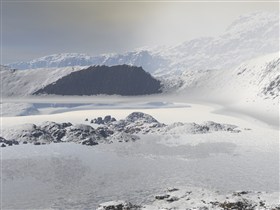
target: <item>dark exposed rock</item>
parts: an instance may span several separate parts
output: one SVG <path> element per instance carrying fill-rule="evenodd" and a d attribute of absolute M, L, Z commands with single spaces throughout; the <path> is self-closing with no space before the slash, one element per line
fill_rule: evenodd
<path fill-rule="evenodd" d="M 112 116 L 108 115 L 104 117 L 104 123 L 107 123 L 111 121 L 111 117 Z"/>
<path fill-rule="evenodd" d="M 41 145 L 41 143 L 39 142 L 34 142 L 34 145 Z"/>
<path fill-rule="evenodd" d="M 109 127 L 99 127 L 98 129 L 97 127 L 97 131 L 96 129 L 97 133 L 99 133 L 102 137 L 106 138 L 112 135 L 113 133 L 114 135 L 114 131 L 113 131 L 109 129 L 107 128 Z"/>
<path fill-rule="evenodd" d="M 138 122 L 140 121 L 144 123 L 160 123 L 157 120 L 150 115 L 140 112 L 134 112 L 130 114 L 126 117 L 125 121 L 126 120 L 128 122 Z"/>
<path fill-rule="evenodd" d="M 103 117 L 94 118 L 96 119 L 91 120 L 91 123 L 100 124 L 98 125 L 104 124 L 108 124 L 113 122 L 117 120 L 116 119 L 111 117 L 112 116 L 108 115 L 104 117 L 104 119 L 101 118 Z"/>
<path fill-rule="evenodd" d="M 0 138 L 0 143 L 7 141 L 6 140 L 5 138 L 1 137 Z"/>
<path fill-rule="evenodd" d="M 2 147 L 6 147 L 6 145 L 2 143 L 1 146 Z"/>
<path fill-rule="evenodd" d="M 240 196 L 245 195 L 249 193 L 249 191 L 236 191 L 238 192 L 234 192 L 233 195 L 234 196 Z"/>
<path fill-rule="evenodd" d="M 170 195 L 166 194 L 162 195 L 157 195 L 156 194 L 155 199 L 160 200 L 162 200 L 170 197 Z"/>
<path fill-rule="evenodd" d="M 13 141 L 11 140 L 6 140 L 5 143 L 6 145 L 11 146 L 13 145 Z"/>
<path fill-rule="evenodd" d="M 12 143 L 15 145 L 19 145 L 19 142 L 15 140 L 12 140 Z"/>
<path fill-rule="evenodd" d="M 256 205 L 251 203 L 245 199 L 241 200 L 243 201 L 229 202 L 225 201 L 225 202 L 219 204 L 219 208 L 220 207 L 225 210 L 234 210 L 232 209 L 248 210 L 255 209 Z"/>
<path fill-rule="evenodd" d="M 5 138 L 1 137 L 0 138 L 0 143 L 4 143 L 4 145 L 12 146 L 14 143 L 14 145 L 18 145 L 20 143 L 18 141 L 14 140 L 6 140 Z"/>
<path fill-rule="evenodd" d="M 84 140 L 93 139 L 99 140 L 103 137 L 97 133 L 95 129 L 88 125 L 78 124 L 80 125 L 74 125 L 68 128 L 65 140 L 67 141 L 80 142 Z"/>
<path fill-rule="evenodd" d="M 171 202 L 178 201 L 180 199 L 178 197 L 174 196 L 170 197 L 165 201 Z"/>
<path fill-rule="evenodd" d="M 106 94 L 111 95 L 115 94 L 120 95 L 143 95 L 159 93 L 161 92 L 161 83 L 146 72 L 140 67 L 136 67 L 125 65 L 119 65 L 110 67 L 106 66 L 93 66 L 86 69 L 70 73 L 70 74 L 58 80 L 54 83 L 50 84 L 43 88 L 38 90 L 34 94 L 46 94 L 69 95 L 89 95 Z"/>
<path fill-rule="evenodd" d="M 82 141 L 83 146 L 84 145 L 91 146 L 97 145 L 99 144 L 95 141 L 97 140 L 91 139 L 86 140 Z"/>
<path fill-rule="evenodd" d="M 28 142 L 27 141 L 23 141 L 23 144 L 27 144 Z"/>
<path fill-rule="evenodd" d="M 57 129 L 59 130 L 55 130 L 52 134 L 51 132 L 51 136 L 55 139 L 53 140 L 58 142 L 62 140 L 61 139 L 66 135 L 66 130 L 64 129 Z"/>
<path fill-rule="evenodd" d="M 99 117 L 95 119 L 92 121 L 96 124 L 104 124 L 104 122 L 101 117 Z"/>

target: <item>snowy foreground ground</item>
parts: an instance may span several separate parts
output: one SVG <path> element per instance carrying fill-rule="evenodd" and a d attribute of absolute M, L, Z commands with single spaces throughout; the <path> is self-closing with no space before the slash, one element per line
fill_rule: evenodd
<path fill-rule="evenodd" d="M 225 208 L 233 201 L 248 199 L 257 203 L 256 209 L 264 208 L 263 203 L 270 209 L 279 209 L 279 131 L 275 123 L 267 124 L 268 119 L 260 120 L 248 115 L 234 112 L 215 105 L 180 102 L 176 103 L 155 101 L 151 102 L 149 97 L 146 103 L 142 100 L 126 103 L 117 103 L 111 104 L 104 101 L 97 101 L 93 106 L 91 101 L 84 104 L 63 106 L 58 104 L 34 106 L 34 102 L 25 105 L 26 110 L 20 110 L 23 106 L 19 106 L 12 103 L 2 105 L 8 107 L 21 107 L 16 110 L 23 113 L 28 109 L 38 115 L 12 116 L 12 112 L 7 111 L 2 119 L 2 135 L 5 130 L 27 123 L 39 123 L 46 121 L 79 123 L 90 124 L 85 118 L 92 119 L 101 116 L 110 115 L 121 120 L 134 111 L 140 111 L 151 115 L 160 122 L 167 124 L 178 122 L 186 123 L 190 122 L 201 123 L 205 121 L 212 121 L 236 125 L 241 132 L 235 133 L 221 131 L 201 134 L 187 134 L 178 130 L 174 133 L 166 135 L 151 134 L 147 135 L 140 135 L 141 139 L 134 142 L 115 142 L 111 144 L 101 144 L 94 146 L 88 146 L 72 143 L 64 143 L 35 146 L 31 144 L 1 148 L 2 160 L 1 164 L 2 172 L 2 209 L 95 209 L 99 207 L 103 209 L 112 204 L 129 205 L 119 200 L 124 200 L 146 209 L 188 209 L 201 208 L 205 206 L 211 209 Z M 100 203 L 114 201 L 100 206 Z"/>

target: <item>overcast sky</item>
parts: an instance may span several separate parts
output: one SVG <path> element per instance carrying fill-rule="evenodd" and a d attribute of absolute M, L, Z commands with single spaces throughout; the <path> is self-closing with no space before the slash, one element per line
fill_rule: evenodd
<path fill-rule="evenodd" d="M 21 1 L 5 0 L 2 4 L 2 23 L 3 53 L 2 58 L 4 64 L 19 61 L 25 61 L 50 54 L 69 52 L 88 53 L 92 55 L 110 52 L 123 52 L 144 46 L 166 45 L 175 44 L 194 38 L 204 36 L 213 36 L 218 35 L 223 32 L 230 23 L 240 15 L 256 11 L 278 11 L 278 3 L 258 2 L 242 3 L 222 2 L 217 3 L 179 2 L 175 3 L 167 2 L 101 2 L 78 1 L 76 2 L 36 1 Z"/>

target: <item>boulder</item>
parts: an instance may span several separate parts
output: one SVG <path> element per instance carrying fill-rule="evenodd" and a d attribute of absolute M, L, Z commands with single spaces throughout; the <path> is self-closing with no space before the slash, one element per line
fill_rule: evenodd
<path fill-rule="evenodd" d="M 143 123 L 160 123 L 157 120 L 150 115 L 140 112 L 134 112 L 130 114 L 126 117 L 126 119 L 125 120 L 130 123 L 139 121 Z"/>
<path fill-rule="evenodd" d="M 91 146 L 98 145 L 98 144 L 95 140 L 91 139 L 86 140 L 82 141 L 83 146 L 84 145 Z"/>
<path fill-rule="evenodd" d="M 5 138 L 1 137 L 0 138 L 0 143 L 7 141 L 6 140 Z"/>
<path fill-rule="evenodd" d="M 105 122 L 103 123 L 109 123 L 111 121 L 111 117 L 112 116 L 108 115 L 106 116 L 105 116 L 103 121 Z"/>
<path fill-rule="evenodd" d="M 19 145 L 19 142 L 15 140 L 12 140 L 12 143 L 15 145 Z"/>

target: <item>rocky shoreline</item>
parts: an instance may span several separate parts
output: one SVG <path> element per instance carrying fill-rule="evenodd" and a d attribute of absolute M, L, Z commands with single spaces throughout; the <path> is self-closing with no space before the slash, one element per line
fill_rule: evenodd
<path fill-rule="evenodd" d="M 180 210 L 184 209 L 189 210 L 193 209 L 202 210 L 247 210 L 263 210 L 267 209 L 272 210 L 279 210 L 280 208 L 279 199 L 277 203 L 279 193 L 256 192 L 252 191 L 236 191 L 229 194 L 220 194 L 218 191 L 214 192 L 203 189 L 195 188 L 186 188 L 188 189 L 180 188 L 172 188 L 174 187 L 166 189 L 163 193 L 154 196 L 154 198 L 151 204 L 132 204 L 131 202 L 120 200 L 110 201 L 100 204 L 97 210 L 156 210 Z"/>
<path fill-rule="evenodd" d="M 178 122 L 168 125 L 159 122 L 150 115 L 140 112 L 133 112 L 124 119 L 117 120 L 109 115 L 105 116 L 104 118 L 100 117 L 90 120 L 90 123 L 96 125 L 94 126 L 83 124 L 73 124 L 69 122 L 65 123 L 45 122 L 39 125 L 31 124 L 26 124 L 22 126 L 3 131 L 4 136 L 0 138 L 1 147 L 11 146 L 21 144 L 27 144 L 42 145 L 52 143 L 58 143 L 73 142 L 89 146 L 93 146 L 102 143 L 127 142 L 133 142 L 140 139 L 140 135 L 152 134 L 159 135 L 195 134 L 202 134 L 221 131 L 235 133 L 242 132 L 234 125 L 217 123 L 210 121 L 201 124 L 191 123 L 184 123 Z M 85 121 L 89 121 L 88 117 Z"/>
<path fill-rule="evenodd" d="M 27 144 L 42 145 L 52 143 L 58 143 L 73 142 L 89 146 L 93 146 L 102 143 L 127 142 L 133 142 L 140 139 L 140 135 L 152 134 L 161 135 L 194 134 L 202 134 L 221 131 L 236 133 L 241 132 L 235 125 L 223 124 L 217 123 L 210 121 L 201 124 L 191 123 L 183 123 L 179 122 L 168 125 L 159 122 L 150 115 L 140 112 L 133 112 L 124 119 L 117 120 L 109 115 L 105 116 L 104 118 L 100 117 L 90 120 L 90 123 L 96 126 L 92 126 L 85 124 L 73 124 L 69 122 L 65 123 L 45 122 L 39 125 L 31 124 L 26 124 L 22 126 L 3 131 L 4 136 L 0 138 L 1 147 L 11 146 L 21 144 Z M 85 121 L 89 121 L 88 117 Z"/>

